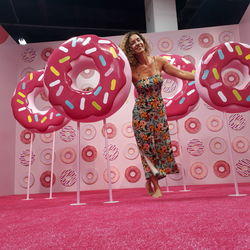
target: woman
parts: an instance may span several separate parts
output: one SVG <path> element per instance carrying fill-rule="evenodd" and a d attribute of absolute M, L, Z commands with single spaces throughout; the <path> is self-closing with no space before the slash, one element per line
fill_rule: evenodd
<path fill-rule="evenodd" d="M 146 179 L 146 188 L 149 194 L 156 198 L 162 197 L 162 195 L 158 181 L 160 179 L 166 177 L 166 174 L 171 174 L 179 172 L 173 155 L 164 105 L 161 95 L 161 88 L 163 81 L 161 75 L 161 71 L 164 71 L 168 74 L 183 79 L 190 80 L 194 80 L 194 75 L 190 72 L 184 71 L 177 68 L 172 65 L 166 60 L 159 56 L 151 56 L 149 52 L 149 46 L 145 38 L 139 32 L 127 32 L 124 36 L 121 42 L 120 46 L 128 58 L 132 72 L 132 80 L 138 94 L 133 111 L 133 128 L 138 147 L 139 148 Z M 153 187 L 152 189 L 151 183 L 153 183 Z"/>

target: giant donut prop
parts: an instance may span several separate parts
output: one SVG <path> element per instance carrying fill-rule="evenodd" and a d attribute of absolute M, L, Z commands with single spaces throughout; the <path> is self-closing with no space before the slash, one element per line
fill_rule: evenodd
<path fill-rule="evenodd" d="M 128 181 L 132 183 L 134 183 L 138 181 L 139 181 L 139 180 L 141 176 L 141 172 L 139 168 L 135 166 L 131 166 L 127 168 L 126 168 L 125 172 L 125 176 Z"/>
<path fill-rule="evenodd" d="M 51 103 L 58 111 L 72 119 L 77 121 L 88 122 L 94 122 L 105 118 L 111 115 L 121 107 L 127 98 L 131 85 L 131 70 L 127 58 L 119 47 L 109 40 L 92 35 L 82 35 L 84 36 L 74 37 L 61 44 L 58 48 L 54 50 L 49 59 L 46 67 L 44 81 L 49 91 L 49 99 Z M 99 71 L 99 80 L 96 86 L 92 86 L 93 90 L 85 91 L 77 84 L 77 78 L 82 71 L 91 70 Z"/>
<path fill-rule="evenodd" d="M 196 81 L 200 83 L 196 86 L 203 100 L 218 110 L 224 111 L 232 113 L 248 111 L 250 108 L 250 87 L 249 83 L 250 57 L 250 45 L 234 42 L 227 42 L 211 48 L 201 59 L 196 75 Z"/>
<path fill-rule="evenodd" d="M 193 178 L 194 177 L 196 179 L 204 179 L 207 175 L 208 171 L 206 166 L 202 163 L 201 162 L 197 162 L 193 164 L 192 165 L 190 168 L 190 172 Z"/>
<path fill-rule="evenodd" d="M 244 153 L 248 151 L 249 147 L 249 142 L 246 138 L 241 136 L 238 136 L 234 138 L 232 142 L 232 146 L 234 151 L 240 153 Z"/>
<path fill-rule="evenodd" d="M 226 161 L 220 160 L 221 161 L 217 161 L 213 166 L 213 169 L 216 176 L 220 178 L 224 178 L 228 176 L 230 173 L 230 166 Z"/>
<path fill-rule="evenodd" d="M 166 109 L 168 120 L 176 120 L 185 116 L 192 111 L 198 102 L 199 96 L 195 86 L 195 81 L 182 80 L 178 78 L 169 75 L 163 72 L 162 75 L 164 80 L 161 92 Z M 171 55 L 166 54 L 160 56 L 167 59 L 170 63 L 178 68 L 191 72 L 195 72 L 195 66 L 190 62 L 183 57 L 176 55 Z"/>
<path fill-rule="evenodd" d="M 43 70 L 39 70 L 41 71 L 36 71 L 29 74 L 20 81 L 17 86 L 11 101 L 12 110 L 15 118 L 22 126 L 33 132 L 42 133 L 47 133 L 55 131 L 59 129 L 69 122 L 69 119 L 66 118 L 59 113 L 52 107 L 45 111 L 39 110 L 35 103 L 35 97 L 44 89 L 43 82 Z"/>

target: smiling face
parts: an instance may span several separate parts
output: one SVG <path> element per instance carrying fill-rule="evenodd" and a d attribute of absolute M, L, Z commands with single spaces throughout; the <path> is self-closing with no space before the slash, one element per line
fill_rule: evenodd
<path fill-rule="evenodd" d="M 143 41 L 139 35 L 135 34 L 134 34 L 130 36 L 129 41 L 130 48 L 133 53 L 133 54 L 137 54 L 141 53 L 145 51 L 145 46 Z"/>

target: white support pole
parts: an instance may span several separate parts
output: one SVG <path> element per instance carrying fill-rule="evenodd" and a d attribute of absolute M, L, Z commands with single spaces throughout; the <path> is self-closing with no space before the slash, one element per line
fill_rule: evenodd
<path fill-rule="evenodd" d="M 31 136 L 30 140 L 31 138 L 30 145 L 30 152 L 29 159 L 28 174 L 27 190 L 27 192 L 26 199 L 22 199 L 25 200 L 33 200 L 30 197 L 30 183 L 31 171 L 32 159 L 33 143 L 34 134 L 35 133 L 31 132 Z"/>
<path fill-rule="evenodd" d="M 108 138 L 106 128 L 106 121 L 105 117 L 103 121 L 104 131 L 105 143 L 105 147 L 107 151 L 107 160 L 106 158 L 107 166 L 108 180 L 109 196 L 109 201 L 103 202 L 106 203 L 116 203 L 120 201 L 113 201 L 112 189 L 111 174 L 110 162 L 109 158 L 108 143 Z"/>
<path fill-rule="evenodd" d="M 231 141 L 230 132 L 228 128 L 228 122 L 227 117 L 225 112 L 223 112 L 224 122 L 226 124 L 225 128 L 226 126 L 227 141 L 227 145 L 229 145 L 229 153 L 231 169 L 233 174 L 233 178 L 235 191 L 235 194 L 231 194 L 227 196 L 245 196 L 248 194 L 240 194 L 239 191 L 237 179 L 236 174 L 235 164 L 233 158 L 232 153 Z"/>
<path fill-rule="evenodd" d="M 77 180 L 76 184 L 77 186 L 77 199 L 76 203 L 70 204 L 71 205 L 86 205 L 86 203 L 80 203 L 80 122 L 77 122 L 77 172 L 76 170 Z"/>
<path fill-rule="evenodd" d="M 47 199 L 51 199 L 56 198 L 52 196 L 53 182 L 54 167 L 55 151 L 55 136 L 56 132 L 54 130 L 53 135 L 52 151 L 51 171 L 50 184 L 50 193 L 48 198 L 44 198 Z"/>
<path fill-rule="evenodd" d="M 177 120 L 176 122 L 178 130 L 177 133 L 177 139 L 179 143 L 180 159 L 182 166 L 183 166 L 182 169 L 180 169 L 182 177 L 183 186 L 183 190 L 178 190 L 181 192 L 187 192 L 192 190 L 187 189 L 186 186 L 186 179 L 184 170 L 184 166 L 183 162 L 182 153 L 183 152 L 182 149 L 181 143 L 179 135 L 179 130 L 180 132 L 179 127 L 180 127 L 179 125 L 179 121 Z"/>

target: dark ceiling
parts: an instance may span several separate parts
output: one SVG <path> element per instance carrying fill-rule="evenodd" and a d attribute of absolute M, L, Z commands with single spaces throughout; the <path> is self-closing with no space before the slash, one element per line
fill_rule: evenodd
<path fill-rule="evenodd" d="M 0 23 L 12 37 L 16 42 L 21 36 L 29 43 L 51 41 L 61 41 L 77 35 L 90 34 L 95 34 L 99 36 L 108 36 L 121 35 L 128 31 L 135 30 L 146 33 L 146 26 L 144 4 L 144 0 L 126 0 L 122 1 L 116 0 L 24 0 L 0 0 Z M 178 21 L 178 29 L 188 29 L 224 25 L 238 24 L 241 18 L 249 4 L 250 0 L 176 0 L 176 5 Z"/>

